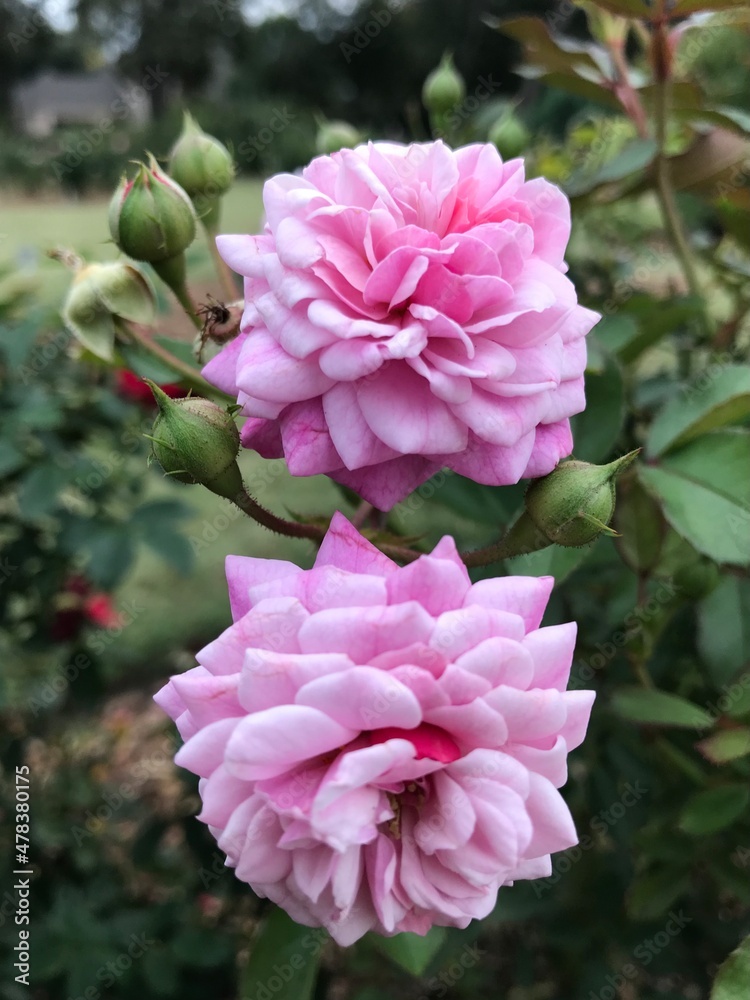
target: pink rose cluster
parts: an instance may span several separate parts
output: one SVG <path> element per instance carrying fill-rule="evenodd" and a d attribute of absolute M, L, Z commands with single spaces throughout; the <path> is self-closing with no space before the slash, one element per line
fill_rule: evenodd
<path fill-rule="evenodd" d="M 558 789 L 566 781 L 567 753 L 583 740 L 594 695 L 591 691 L 565 692 L 577 629 L 571 624 L 539 628 L 552 584 L 551 578 L 509 577 L 472 583 L 451 539 L 446 536 L 432 552 L 401 568 L 364 540 L 341 514 L 336 514 L 311 571 L 283 561 L 229 556 L 227 570 L 234 624 L 198 655 L 199 666 L 171 679 L 156 698 L 175 721 L 185 742 L 176 761 L 200 776 L 201 813 L 238 876 L 304 924 L 325 926 L 340 944 L 350 944 L 371 929 L 387 936 L 402 931 L 426 932 L 433 924 L 462 927 L 493 910 L 499 886 L 550 874 L 550 855 L 577 842 L 572 819 Z"/>
<path fill-rule="evenodd" d="M 584 409 L 585 336 L 600 317 L 579 304 L 563 259 L 570 232 L 569 204 L 563 192 L 542 178 L 525 181 L 523 160 L 502 161 L 494 145 L 477 144 L 454 150 L 439 141 L 423 144 L 371 143 L 317 158 L 298 176 L 283 174 L 270 179 L 263 190 L 267 221 L 264 234 L 219 236 L 221 256 L 245 279 L 245 307 L 240 334 L 205 367 L 206 378 L 237 398 L 246 417 L 242 442 L 267 458 L 285 457 L 292 475 L 327 474 L 386 511 L 444 466 L 485 485 L 504 485 L 549 473 L 573 449 L 568 417 Z"/>

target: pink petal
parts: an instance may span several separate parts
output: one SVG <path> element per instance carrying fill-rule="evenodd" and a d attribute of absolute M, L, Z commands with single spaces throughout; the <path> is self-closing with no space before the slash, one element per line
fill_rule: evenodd
<path fill-rule="evenodd" d="M 567 623 L 543 628 L 529 633 L 523 641 L 523 646 L 530 653 L 534 663 L 534 686 L 541 688 L 554 688 L 559 691 L 564 691 L 568 682 L 576 643 L 577 627 L 575 623 Z"/>
<path fill-rule="evenodd" d="M 357 733 L 342 726 L 321 711 L 301 705 L 283 705 L 249 715 L 238 723 L 226 747 L 226 765 L 232 774 L 245 780 L 265 778 L 284 773 L 290 766 L 334 749 L 350 741 Z"/>
<path fill-rule="evenodd" d="M 312 681 L 300 688 L 295 697 L 295 704 L 311 706 L 325 712 L 342 725 L 354 730 L 369 730 L 392 726 L 408 729 L 418 726 L 422 716 L 420 704 L 409 689 L 387 673 L 368 666 L 355 666 L 344 672 L 330 674 Z"/>
<path fill-rule="evenodd" d="M 549 576 L 539 577 L 530 577 L 515 576 L 482 580 L 471 587 L 464 601 L 465 607 L 473 604 L 521 615 L 527 632 L 538 628 L 546 608 L 554 583 L 554 578 Z"/>
<path fill-rule="evenodd" d="M 236 621 L 249 611 L 252 605 L 249 598 L 249 591 L 251 587 L 264 582 L 297 575 L 302 572 L 296 564 L 284 560 L 228 555 L 225 561 L 225 570 L 233 619 Z"/>
<path fill-rule="evenodd" d="M 363 573 L 384 577 L 398 569 L 397 564 L 383 554 L 371 543 L 364 538 L 342 513 L 336 511 L 333 516 L 328 530 L 315 560 L 315 566 L 330 565 L 356 573 Z"/>

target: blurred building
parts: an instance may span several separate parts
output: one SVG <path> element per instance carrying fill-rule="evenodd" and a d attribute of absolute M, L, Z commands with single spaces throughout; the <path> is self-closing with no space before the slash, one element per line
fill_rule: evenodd
<path fill-rule="evenodd" d="M 33 138 L 43 138 L 49 135 L 59 126 L 74 125 L 96 125 L 105 121 L 122 121 L 138 127 L 148 122 L 151 112 L 147 90 L 119 77 L 109 69 L 86 73 L 62 73 L 54 71 L 43 72 L 32 79 L 16 85 L 10 94 L 13 119 L 18 129 Z"/>

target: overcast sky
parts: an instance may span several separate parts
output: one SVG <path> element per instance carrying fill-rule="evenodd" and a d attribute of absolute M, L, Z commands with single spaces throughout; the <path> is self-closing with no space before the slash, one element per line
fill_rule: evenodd
<path fill-rule="evenodd" d="M 247 20 L 251 23 L 259 23 L 273 16 L 277 16 L 294 12 L 304 5 L 304 0 L 242 0 L 242 4 Z M 46 16 L 53 26 L 59 30 L 67 30 L 73 26 L 73 19 L 72 12 L 74 0 L 43 0 L 42 7 Z M 357 0 L 326 0 L 330 7 L 342 13 L 350 13 L 357 7 Z"/>

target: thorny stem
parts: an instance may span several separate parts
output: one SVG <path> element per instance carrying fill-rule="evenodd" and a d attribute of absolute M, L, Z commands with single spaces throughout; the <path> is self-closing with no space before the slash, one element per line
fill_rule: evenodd
<path fill-rule="evenodd" d="M 546 548 L 552 543 L 533 522 L 525 511 L 499 540 L 488 546 L 461 554 L 462 560 L 467 567 L 479 567 L 489 565 L 510 558 Z"/>
<path fill-rule="evenodd" d="M 262 526 L 276 533 L 290 537 L 311 539 L 315 541 L 321 541 L 326 532 L 317 525 L 288 521 L 272 513 L 255 500 L 243 485 L 241 492 L 230 499 L 242 511 Z"/>
<path fill-rule="evenodd" d="M 325 538 L 328 528 L 317 525 L 289 521 L 274 514 L 257 502 L 244 487 L 238 495 L 229 498 L 242 511 L 258 523 L 269 530 L 289 537 L 309 539 L 319 543 Z M 380 543 L 375 539 L 373 544 L 388 557 L 407 564 L 417 559 L 422 553 L 408 548 Z"/>

